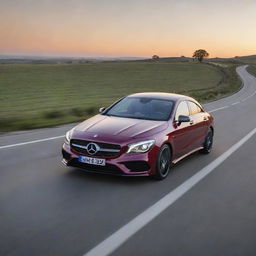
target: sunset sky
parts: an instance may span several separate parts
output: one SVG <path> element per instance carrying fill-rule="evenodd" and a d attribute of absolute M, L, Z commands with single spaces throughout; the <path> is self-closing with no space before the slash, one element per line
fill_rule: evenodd
<path fill-rule="evenodd" d="M 134 56 L 149 57 L 155 54 L 162 56 L 191 56 L 195 49 L 204 48 L 210 53 L 210 57 L 231 57 L 237 55 L 247 55 L 256 54 L 256 0 L 250 0 L 0 0 L 0 54 L 10 54 L 56 56 L 93 56 L 97 57 L 102 56 L 108 57 L 117 56 Z"/>

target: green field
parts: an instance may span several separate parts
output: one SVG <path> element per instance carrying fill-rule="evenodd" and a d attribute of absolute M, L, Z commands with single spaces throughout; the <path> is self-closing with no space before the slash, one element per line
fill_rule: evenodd
<path fill-rule="evenodd" d="M 36 128 L 55 125 L 77 121 L 81 120 L 97 112 L 99 107 L 108 105 L 119 98 L 128 94 L 139 92 L 157 91 L 182 93 L 191 95 L 201 101 L 213 99 L 229 93 L 238 89 L 240 85 L 236 75 L 234 66 L 225 68 L 217 67 L 212 65 L 189 62 L 171 62 L 161 61 L 157 62 L 147 61 L 135 61 L 131 62 L 109 62 L 74 64 L 0 64 L 0 131 L 5 131 Z"/>
<path fill-rule="evenodd" d="M 256 65 L 251 65 L 247 67 L 247 71 L 253 75 L 256 76 Z"/>

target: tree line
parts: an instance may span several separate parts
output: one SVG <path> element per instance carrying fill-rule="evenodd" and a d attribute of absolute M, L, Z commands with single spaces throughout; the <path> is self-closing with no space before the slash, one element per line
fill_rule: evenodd
<path fill-rule="evenodd" d="M 209 54 L 206 50 L 202 49 L 199 49 L 195 51 L 192 56 L 193 58 L 199 60 L 197 61 L 202 62 L 204 58 L 208 57 L 209 55 Z M 160 57 L 157 55 L 153 55 L 152 58 L 154 60 L 158 60 Z"/>

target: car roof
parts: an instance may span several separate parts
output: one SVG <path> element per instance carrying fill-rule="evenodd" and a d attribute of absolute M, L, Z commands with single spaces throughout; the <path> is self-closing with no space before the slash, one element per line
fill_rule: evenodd
<path fill-rule="evenodd" d="M 144 93 L 137 93 L 129 95 L 128 97 L 138 97 L 149 98 L 162 99 L 175 101 L 184 100 L 191 100 L 196 101 L 196 100 L 188 96 L 183 95 L 179 94 L 172 93 L 154 92 L 146 92 Z"/>

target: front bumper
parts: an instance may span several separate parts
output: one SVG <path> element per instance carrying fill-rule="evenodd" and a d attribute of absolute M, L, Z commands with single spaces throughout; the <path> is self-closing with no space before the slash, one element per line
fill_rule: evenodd
<path fill-rule="evenodd" d="M 149 176 L 155 174 L 155 163 L 156 165 L 154 154 L 155 156 L 155 150 L 153 149 L 146 153 L 142 154 L 129 154 L 125 153 L 115 158 L 105 158 L 106 162 L 106 166 L 100 166 L 89 164 L 82 163 L 77 160 L 80 155 L 75 152 L 71 151 L 70 146 L 64 143 L 62 148 L 62 152 L 63 158 L 62 163 L 68 166 L 79 168 L 89 172 L 107 174 L 123 176 Z"/>

